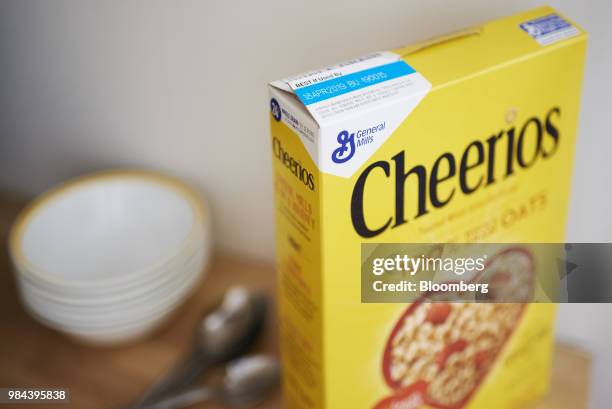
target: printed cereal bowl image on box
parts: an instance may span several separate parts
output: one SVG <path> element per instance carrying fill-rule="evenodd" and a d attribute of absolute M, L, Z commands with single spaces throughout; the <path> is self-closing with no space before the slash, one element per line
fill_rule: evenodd
<path fill-rule="evenodd" d="M 483 276 L 491 277 L 496 289 L 504 289 L 492 292 L 489 287 L 488 303 L 468 303 L 448 302 L 448 293 L 428 293 L 407 308 L 391 332 L 384 351 L 382 365 L 383 376 L 394 394 L 377 404 L 376 409 L 390 408 L 400 404 L 420 401 L 437 408 L 458 408 L 464 405 L 489 373 L 503 348 L 515 329 L 519 324 L 526 305 L 522 303 L 501 302 L 504 298 L 529 300 L 532 292 L 524 287 L 533 288 L 533 259 L 528 249 L 511 247 L 498 252 L 474 281 L 483 281 Z M 502 286 L 515 278 L 519 277 L 517 286 Z M 511 297 L 505 292 L 515 290 Z"/>

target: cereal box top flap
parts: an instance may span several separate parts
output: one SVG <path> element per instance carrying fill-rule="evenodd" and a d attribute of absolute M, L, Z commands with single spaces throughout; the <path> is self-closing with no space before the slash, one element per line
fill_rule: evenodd
<path fill-rule="evenodd" d="M 418 101 L 432 90 L 474 75 L 563 47 L 586 39 L 586 32 L 550 7 L 546 6 L 489 22 L 479 26 L 458 31 L 388 51 L 377 52 L 341 63 L 271 82 L 270 86 L 293 95 L 320 127 L 326 126 L 383 107 L 408 100 Z"/>
<path fill-rule="evenodd" d="M 470 77 L 482 72 L 518 62 L 524 59 L 546 53 L 586 40 L 587 36 L 586 32 L 576 24 L 552 8 L 545 6 L 489 22 L 484 24 L 392 50 L 425 76 L 435 87 L 444 86 L 455 81 Z"/>

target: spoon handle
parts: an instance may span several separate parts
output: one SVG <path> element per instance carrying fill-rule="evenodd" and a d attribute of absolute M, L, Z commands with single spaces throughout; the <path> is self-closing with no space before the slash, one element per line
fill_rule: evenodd
<path fill-rule="evenodd" d="M 215 389 L 207 387 L 198 387 L 196 388 L 192 388 L 176 394 L 168 396 L 154 403 L 141 406 L 142 409 L 175 409 L 184 408 L 213 399 L 215 396 Z"/>
<path fill-rule="evenodd" d="M 142 409 L 160 400 L 174 392 L 184 389 L 194 382 L 205 370 L 212 366 L 212 362 L 208 359 L 206 355 L 197 350 L 192 352 L 189 356 L 173 368 L 165 375 L 151 386 L 144 394 L 140 401 L 133 409 Z"/>

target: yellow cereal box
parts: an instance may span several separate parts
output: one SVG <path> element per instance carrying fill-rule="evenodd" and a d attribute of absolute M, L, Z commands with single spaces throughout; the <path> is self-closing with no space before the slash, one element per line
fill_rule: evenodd
<path fill-rule="evenodd" d="M 390 267 L 398 269 L 405 259 L 379 258 L 385 244 L 423 243 L 422 262 L 458 252 L 449 243 L 555 243 L 564 241 L 587 34 L 574 23 L 551 8 L 544 7 L 403 48 L 374 53 L 347 62 L 270 83 L 270 115 L 277 237 L 279 313 L 284 379 L 284 400 L 286 408 L 399 408 L 480 409 L 521 407 L 547 392 L 554 330 L 555 304 L 521 302 L 504 298 L 516 276 L 526 289 L 538 258 L 517 246 L 498 247 L 493 256 L 450 265 L 454 273 L 467 266 L 476 273 L 451 289 L 460 292 L 484 290 L 472 280 L 484 276 L 490 285 L 489 302 L 430 302 L 433 295 L 450 288 L 448 282 L 422 289 L 419 297 L 409 300 L 393 295 L 377 299 L 379 291 L 408 291 L 410 284 L 403 280 L 392 285 L 376 278 Z M 370 259 L 374 268 L 363 274 L 362 267 Z M 407 275 L 426 275 L 422 266 Z M 530 287 L 523 295 L 539 291 Z"/>

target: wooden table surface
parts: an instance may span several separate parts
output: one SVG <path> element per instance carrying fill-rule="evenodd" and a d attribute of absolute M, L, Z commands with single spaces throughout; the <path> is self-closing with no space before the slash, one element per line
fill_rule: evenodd
<path fill-rule="evenodd" d="M 83 345 L 42 326 L 27 315 L 18 299 L 6 249 L 6 236 L 13 218 L 24 203 L 22 199 L 6 196 L 0 196 L 0 291 L 0 387 L 68 387 L 71 395 L 71 404 L 55 405 L 46 403 L 45 408 L 111 409 L 120 407 L 134 400 L 147 386 L 185 353 L 191 344 L 193 328 L 201 315 L 233 284 L 241 284 L 273 294 L 274 282 L 273 267 L 225 255 L 217 255 L 208 276 L 195 295 L 182 306 L 165 326 L 148 338 L 133 345 L 104 349 Z M 575 409 L 586 408 L 591 361 L 587 353 L 577 348 L 558 344 L 555 353 L 552 388 L 551 394 L 534 408 L 541 409 Z M 264 335 L 255 349 L 276 355 L 276 321 L 272 304 L 271 315 Z M 279 392 L 258 408 L 269 409 L 281 407 Z M 37 407 L 37 405 L 20 404 L 13 407 L 24 409 Z M 12 407 L 0 403 L 0 409 Z"/>

